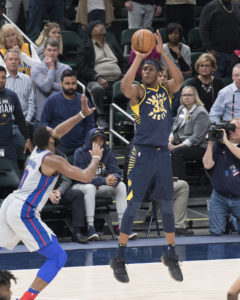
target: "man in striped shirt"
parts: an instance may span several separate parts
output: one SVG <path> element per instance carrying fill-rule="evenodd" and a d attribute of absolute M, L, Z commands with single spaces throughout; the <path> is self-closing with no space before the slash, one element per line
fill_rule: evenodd
<path fill-rule="evenodd" d="M 32 82 L 29 76 L 18 71 L 18 67 L 20 63 L 20 55 L 18 50 L 10 49 L 4 54 L 4 60 L 6 67 L 7 72 L 7 76 L 6 87 L 16 93 L 19 99 L 25 119 L 28 126 L 29 126 L 31 121 L 34 119 L 36 110 L 35 105 L 35 99 Z M 25 143 L 25 139 L 22 135 L 18 127 L 15 123 L 13 126 L 13 139 L 15 144 L 23 147 Z"/>

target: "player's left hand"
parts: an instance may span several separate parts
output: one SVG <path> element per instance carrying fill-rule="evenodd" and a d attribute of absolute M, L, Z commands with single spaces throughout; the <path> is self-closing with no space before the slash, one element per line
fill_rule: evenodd
<path fill-rule="evenodd" d="M 81 99 L 81 110 L 82 114 L 86 117 L 89 115 L 90 115 L 94 112 L 95 108 L 94 107 L 90 108 L 88 105 L 88 100 L 85 94 L 82 94 Z"/>
<path fill-rule="evenodd" d="M 32 143 L 30 139 L 26 139 L 26 141 L 24 147 L 24 152 L 25 154 L 27 150 L 29 150 L 31 154 L 32 150 L 33 152 L 33 147 Z"/>
<path fill-rule="evenodd" d="M 161 35 L 159 30 L 157 30 L 157 32 L 155 34 L 157 42 L 156 45 L 156 51 L 161 54 L 164 52 L 163 47 L 163 43 Z"/>

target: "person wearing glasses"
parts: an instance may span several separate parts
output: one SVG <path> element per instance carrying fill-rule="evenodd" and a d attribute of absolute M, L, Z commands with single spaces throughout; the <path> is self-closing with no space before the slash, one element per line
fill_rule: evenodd
<path fill-rule="evenodd" d="M 216 78 L 213 73 L 214 73 L 217 67 L 216 60 L 212 54 L 208 53 L 204 53 L 200 55 L 195 64 L 194 67 L 197 73 L 197 76 L 187 81 L 187 85 L 194 86 L 197 90 L 200 98 L 203 103 L 205 108 L 209 112 L 211 108 L 217 97 L 219 91 L 224 88 L 224 84 L 221 78 Z"/>
<path fill-rule="evenodd" d="M 186 180 L 186 161 L 193 160 L 201 160 L 206 150 L 207 142 L 205 137 L 209 127 L 210 121 L 207 110 L 204 107 L 202 102 L 199 97 L 198 93 L 195 87 L 187 86 L 183 88 L 181 95 L 180 102 L 181 105 L 178 110 L 177 115 L 175 119 L 169 139 L 169 144 L 168 146 L 171 152 L 172 160 L 173 172 L 173 176 L 180 178 L 178 179 Z"/>

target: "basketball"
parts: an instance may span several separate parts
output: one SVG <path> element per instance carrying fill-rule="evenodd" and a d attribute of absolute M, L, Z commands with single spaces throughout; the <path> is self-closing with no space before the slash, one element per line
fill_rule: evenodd
<path fill-rule="evenodd" d="M 131 42 L 133 49 L 137 51 L 142 53 L 146 53 L 151 51 L 155 48 L 156 44 L 156 40 L 155 36 L 150 30 L 144 29 L 139 29 L 134 33 L 132 37 Z"/>

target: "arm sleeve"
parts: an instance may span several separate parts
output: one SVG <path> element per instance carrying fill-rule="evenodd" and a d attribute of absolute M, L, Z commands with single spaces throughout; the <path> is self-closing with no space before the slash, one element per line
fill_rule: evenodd
<path fill-rule="evenodd" d="M 35 116 L 36 109 L 35 96 L 32 83 L 31 84 L 31 80 L 29 80 L 28 89 L 28 96 L 27 101 L 28 105 L 28 109 L 26 117 L 26 121 L 29 122 L 33 121 L 32 120 Z"/>
<path fill-rule="evenodd" d="M 45 94 L 49 94 L 51 91 L 53 87 L 54 82 L 55 74 L 54 70 L 52 70 L 44 71 L 39 68 L 34 68 L 31 73 L 32 80 L 40 91 Z"/>
<path fill-rule="evenodd" d="M 40 63 L 41 61 L 37 54 L 36 50 L 35 49 L 32 45 L 30 45 L 32 56 L 33 57 L 28 56 L 26 53 L 22 52 L 21 52 L 20 56 L 21 60 L 29 66 L 31 67 L 35 65 Z"/>

